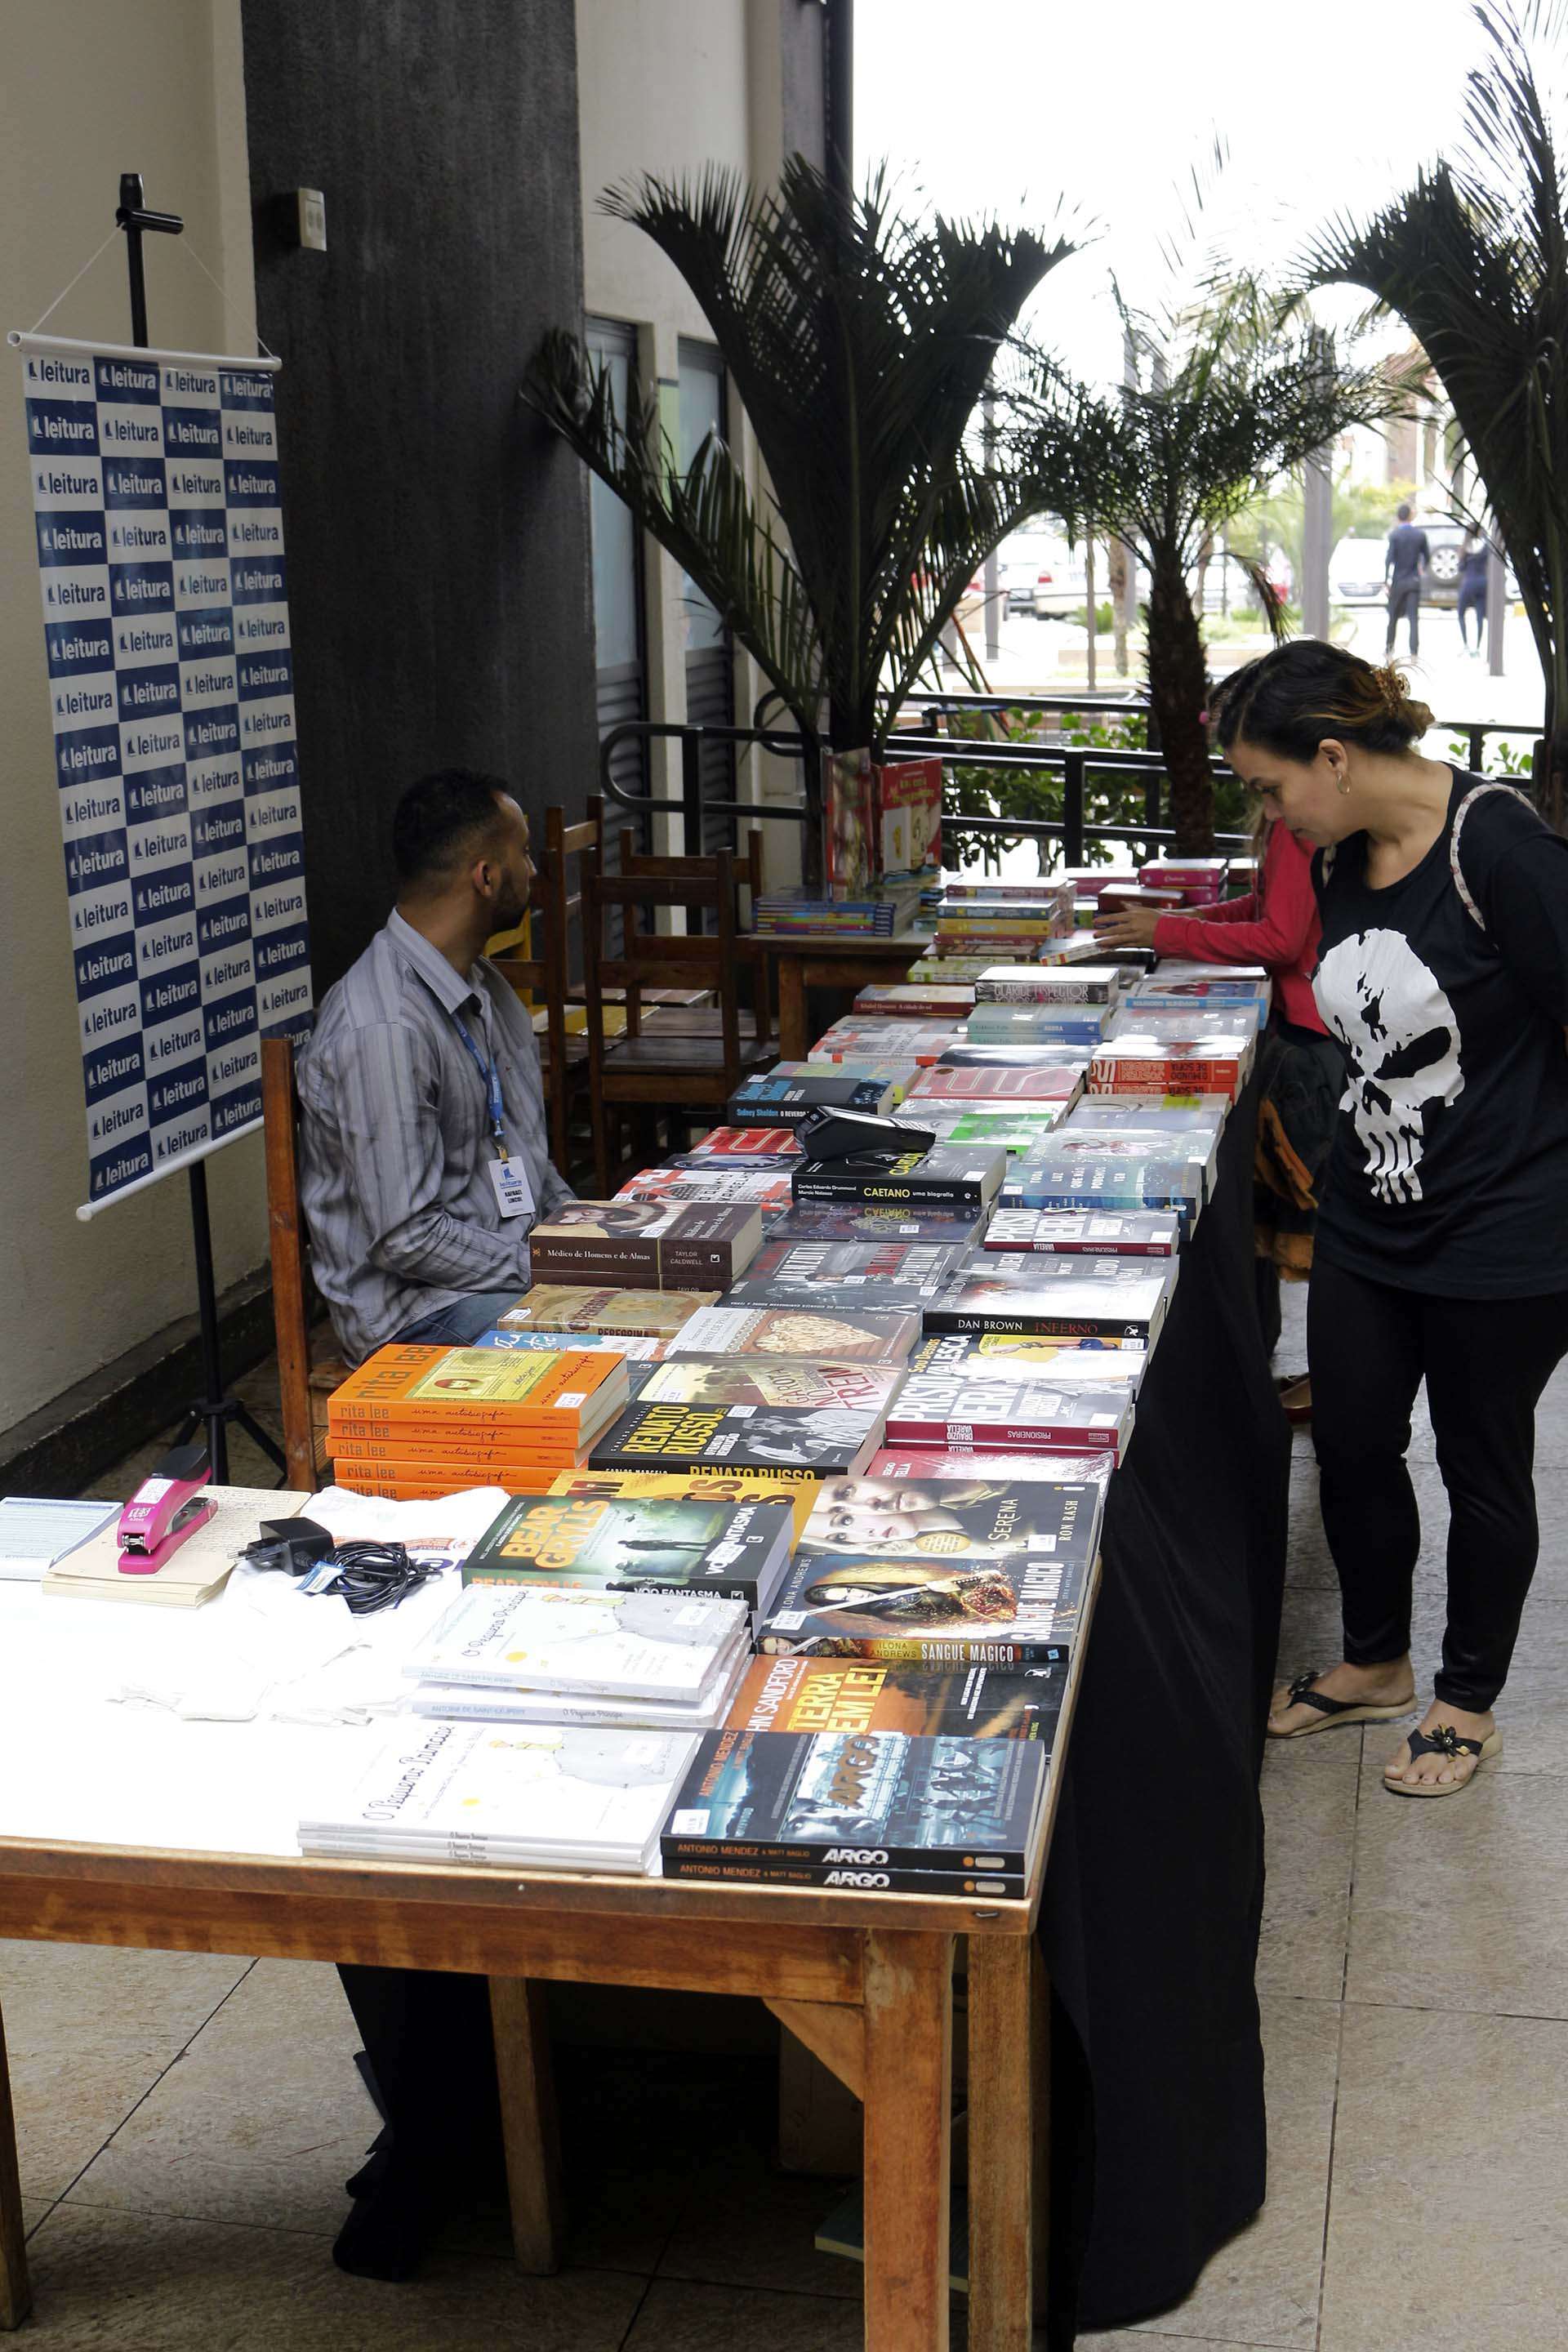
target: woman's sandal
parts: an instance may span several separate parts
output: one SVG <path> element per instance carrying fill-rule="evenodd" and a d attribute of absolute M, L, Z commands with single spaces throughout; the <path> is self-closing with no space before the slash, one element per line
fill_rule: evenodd
<path fill-rule="evenodd" d="M 1416 1730 L 1407 1736 L 1407 1757 L 1401 1771 L 1426 1755 L 1441 1753 L 1453 1761 L 1463 1756 L 1477 1759 L 1476 1769 L 1462 1778 L 1445 1782 L 1428 1780 L 1408 1782 L 1388 1777 L 1393 1765 L 1384 1768 L 1384 1784 L 1392 1792 L 1409 1797 L 1446 1797 L 1470 1784 L 1478 1777 L 1480 1765 L 1501 1752 L 1502 1734 L 1495 1729 L 1479 1742 L 1459 1736 L 1452 1725 L 1437 1725 L 1430 1735 Z"/>
<path fill-rule="evenodd" d="M 1411 1711 L 1416 1702 L 1414 1688 L 1408 1700 L 1392 1705 L 1373 1706 L 1334 1699 L 1311 1687 L 1321 1670 L 1311 1668 L 1290 1683 L 1284 1713 L 1290 1706 L 1306 1705 L 1318 1712 L 1321 1718 L 1288 1730 L 1277 1729 L 1271 1718 L 1268 1726 L 1269 1737 L 1279 1738 L 1293 1738 L 1313 1735 L 1335 1725 L 1392 1721 Z"/>

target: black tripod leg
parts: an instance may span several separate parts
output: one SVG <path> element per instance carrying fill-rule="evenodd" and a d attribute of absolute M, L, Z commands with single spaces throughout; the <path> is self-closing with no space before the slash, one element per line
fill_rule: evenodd
<path fill-rule="evenodd" d="M 280 1446 L 259 1423 L 242 1401 L 237 1399 L 230 1402 L 229 1410 L 238 1425 L 279 1469 L 287 1469 L 286 1457 Z"/>

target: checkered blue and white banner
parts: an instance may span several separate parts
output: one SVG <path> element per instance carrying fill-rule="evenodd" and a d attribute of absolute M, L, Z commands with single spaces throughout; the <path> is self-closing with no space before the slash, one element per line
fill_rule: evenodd
<path fill-rule="evenodd" d="M 258 1123 L 261 1112 L 259 1037 L 308 1031 L 311 1004 L 299 773 L 272 371 L 181 354 L 104 350 L 19 337 L 88 1120 L 89 1177 L 87 1210 L 204 1155 Z"/>

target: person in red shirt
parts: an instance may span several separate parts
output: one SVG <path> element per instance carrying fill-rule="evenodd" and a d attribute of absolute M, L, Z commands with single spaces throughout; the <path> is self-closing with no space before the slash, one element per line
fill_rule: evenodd
<path fill-rule="evenodd" d="M 1308 849 L 1265 807 L 1261 817 L 1262 864 L 1256 893 L 1194 912 L 1156 916 L 1141 909 L 1117 909 L 1096 932 L 1110 948 L 1152 946 L 1159 955 L 1215 963 L 1263 965 L 1273 984 L 1273 1010 L 1260 1046 L 1259 1127 L 1255 1210 L 1258 1307 L 1268 1345 L 1273 1349 L 1280 1330 L 1279 1281 L 1304 1281 L 1310 1271 L 1313 1225 L 1326 1172 L 1337 1105 L 1344 1085 L 1343 1055 L 1317 1011 L 1310 978 L 1317 962 L 1321 925 Z M 1310 1391 L 1304 1378 L 1281 1383 L 1286 1409 L 1296 1421 L 1310 1417 Z"/>

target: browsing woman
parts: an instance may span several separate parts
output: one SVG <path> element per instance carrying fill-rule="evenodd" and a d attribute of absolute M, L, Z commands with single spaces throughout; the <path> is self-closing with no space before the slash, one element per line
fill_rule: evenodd
<path fill-rule="evenodd" d="M 1239 674 L 1225 701 L 1217 732 L 1231 766 L 1299 838 L 1312 845 L 1322 928 L 1315 1000 L 1351 1062 L 1318 1235 L 1308 1319 L 1323 1523 L 1342 1590 L 1344 1660 L 1276 1694 L 1269 1729 L 1294 1738 L 1340 1723 L 1393 1720 L 1415 1706 L 1409 1628 L 1420 1519 L 1406 1462 L 1411 1408 L 1423 1377 L 1448 1507 L 1447 1628 L 1432 1705 L 1385 1768 L 1384 1785 L 1404 1795 L 1454 1794 L 1501 1745 L 1492 1709 L 1506 1679 L 1539 1548 L 1532 1472 L 1535 1406 L 1568 1341 L 1568 848 L 1517 792 L 1424 757 L 1414 748 L 1431 722 L 1394 667 L 1376 668 L 1342 648 L 1307 639 L 1281 646 Z"/>
<path fill-rule="evenodd" d="M 1321 928 L 1308 851 L 1264 803 L 1262 866 L 1257 892 L 1197 912 L 1155 916 L 1140 909 L 1119 910 L 1096 930 L 1110 948 L 1152 945 L 1160 954 L 1215 963 L 1262 964 L 1273 983 L 1274 1009 L 1261 1045 L 1258 1173 L 1254 1203 L 1259 1311 L 1270 1351 L 1278 1340 L 1280 1325 L 1279 1280 L 1306 1281 L 1311 1267 L 1316 1212 L 1327 1176 L 1338 1102 L 1345 1080 L 1342 1055 L 1318 1012 L 1310 986 Z M 1285 1384 L 1284 1401 L 1294 1420 L 1310 1418 L 1310 1383 L 1298 1379 Z"/>

